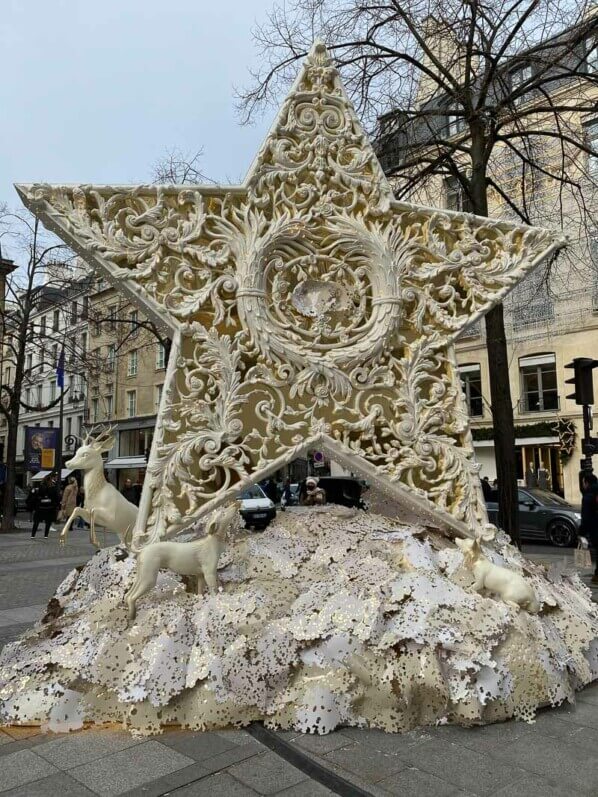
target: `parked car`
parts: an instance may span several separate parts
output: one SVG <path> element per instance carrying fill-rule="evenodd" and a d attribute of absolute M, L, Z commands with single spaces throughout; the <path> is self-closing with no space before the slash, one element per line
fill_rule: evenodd
<path fill-rule="evenodd" d="M 262 488 L 258 485 L 253 485 L 243 492 L 240 497 L 241 503 L 240 513 L 245 522 L 246 528 L 265 529 L 270 522 L 276 517 L 276 508 L 274 503 L 267 497 Z"/>
<path fill-rule="evenodd" d="M 26 511 L 27 507 L 27 495 L 26 491 L 22 488 L 16 484 L 15 488 L 14 503 L 14 510 L 15 514 L 21 511 Z"/>
<path fill-rule="evenodd" d="M 518 494 L 520 533 L 522 540 L 549 542 L 558 547 L 567 547 L 576 543 L 581 523 L 581 514 L 579 508 L 574 506 L 556 494 L 537 488 L 518 488 Z M 497 491 L 493 490 L 486 502 L 490 521 L 496 524 L 498 515 Z"/>
<path fill-rule="evenodd" d="M 369 505 L 362 499 L 362 493 L 369 488 L 364 481 L 353 477 L 320 477 L 318 480 L 318 486 L 322 488 L 326 493 L 326 498 L 327 502 L 367 510 Z M 300 484 L 300 495 L 304 495 L 304 487 L 305 481 Z"/>

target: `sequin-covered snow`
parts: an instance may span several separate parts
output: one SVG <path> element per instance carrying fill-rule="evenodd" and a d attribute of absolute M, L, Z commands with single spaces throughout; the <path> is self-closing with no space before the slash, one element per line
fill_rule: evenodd
<path fill-rule="evenodd" d="M 139 601 L 137 622 L 129 627 L 123 598 L 135 575 L 135 559 L 118 546 L 100 551 L 80 572 L 72 571 L 58 589 L 45 618 L 16 642 L 5 647 L 0 657 L 2 721 L 6 723 L 39 723 L 55 731 L 74 729 L 88 723 L 119 722 L 135 732 L 151 733 L 172 722 L 201 730 L 261 720 L 272 726 L 325 734 L 339 725 L 358 725 L 400 731 L 431 723 L 486 723 L 513 717 L 530 720 L 539 706 L 573 699 L 574 692 L 598 677 L 598 614 L 589 593 L 574 573 L 546 569 L 528 561 L 501 536 L 483 547 L 486 555 L 528 578 L 542 604 L 539 615 L 517 612 L 498 600 L 476 594 L 461 553 L 442 531 L 366 513 L 343 517 L 331 510 L 286 511 L 260 535 L 240 531 L 230 540 L 221 564 L 219 593 L 195 596 L 176 575 L 161 573 L 156 589 Z"/>

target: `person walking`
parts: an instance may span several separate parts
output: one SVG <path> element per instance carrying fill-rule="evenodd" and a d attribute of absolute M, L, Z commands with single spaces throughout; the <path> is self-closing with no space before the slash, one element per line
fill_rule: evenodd
<path fill-rule="evenodd" d="M 121 493 L 126 500 L 133 504 L 137 506 L 139 498 L 139 493 L 133 484 L 131 478 L 126 478 Z"/>
<path fill-rule="evenodd" d="M 40 521 L 45 524 L 44 538 L 48 537 L 51 525 L 55 521 L 60 501 L 59 491 L 52 480 L 50 474 L 44 478 L 34 499 L 33 522 L 31 537 L 35 537 Z"/>
<path fill-rule="evenodd" d="M 594 574 L 591 579 L 593 584 L 598 584 L 598 478 L 593 474 L 589 473 L 582 476 L 582 495 L 580 535 L 587 539 L 594 558 L 595 570 Z"/>
<path fill-rule="evenodd" d="M 79 490 L 78 484 L 75 478 L 71 476 L 68 481 L 63 493 L 61 501 L 61 506 L 60 519 L 64 521 L 68 520 L 77 505 L 78 490 Z"/>
<path fill-rule="evenodd" d="M 85 499 L 85 491 L 83 485 L 81 485 L 78 490 L 77 499 L 77 507 L 84 507 Z M 78 517 L 77 520 L 76 527 L 81 529 L 85 527 L 85 522 L 82 517 Z"/>

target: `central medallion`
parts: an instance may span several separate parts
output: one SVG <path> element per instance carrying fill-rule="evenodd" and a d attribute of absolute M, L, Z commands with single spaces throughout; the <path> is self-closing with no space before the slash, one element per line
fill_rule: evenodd
<path fill-rule="evenodd" d="M 308 279 L 297 285 L 294 289 L 291 296 L 291 302 L 294 307 L 301 315 L 311 318 L 329 314 L 346 312 L 349 308 L 349 298 L 347 292 L 342 286 L 320 280 Z"/>

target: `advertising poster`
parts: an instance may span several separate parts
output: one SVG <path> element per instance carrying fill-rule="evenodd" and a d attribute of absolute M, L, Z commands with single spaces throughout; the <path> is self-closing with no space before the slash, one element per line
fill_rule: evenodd
<path fill-rule="evenodd" d="M 32 472 L 53 469 L 55 461 L 55 452 L 58 446 L 58 428 L 36 427 L 26 427 L 25 432 L 25 469 Z"/>

